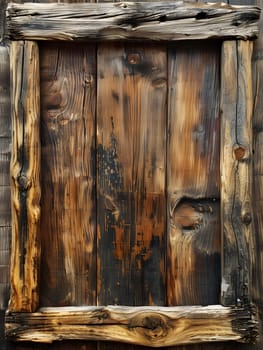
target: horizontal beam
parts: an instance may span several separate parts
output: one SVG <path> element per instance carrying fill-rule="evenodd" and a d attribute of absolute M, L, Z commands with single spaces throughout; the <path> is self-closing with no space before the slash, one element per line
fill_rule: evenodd
<path fill-rule="evenodd" d="M 204 306 L 154 307 L 149 306 L 141 307 L 112 306 L 102 307 L 73 307 L 43 308 L 35 313 L 9 313 L 6 317 L 6 334 L 9 339 L 17 341 L 30 341 L 50 343 L 57 340 L 72 339 L 118 341 L 122 342 L 155 347 L 168 346 L 206 342 L 228 341 L 233 340 L 243 342 L 255 342 L 257 335 L 257 324 L 254 318 L 251 308 L 238 308 L 224 307 L 220 305 Z"/>
<path fill-rule="evenodd" d="M 63 3 L 49 4 L 28 3 L 22 4 L 9 4 L 7 11 L 7 38 L 14 40 L 87 40 L 103 41 L 116 40 L 133 40 L 167 41 L 234 38 L 243 39 L 254 38 L 258 33 L 258 22 L 260 14 L 260 8 L 253 6 L 232 6 L 225 4 L 214 4 L 186 3 L 180 1 L 176 2 L 131 2 L 109 3 L 87 3 L 69 4 Z"/>

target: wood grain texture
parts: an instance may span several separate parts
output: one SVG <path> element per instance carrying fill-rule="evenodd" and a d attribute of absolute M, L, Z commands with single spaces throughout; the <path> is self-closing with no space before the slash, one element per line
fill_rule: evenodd
<path fill-rule="evenodd" d="M 7 47 L 2 44 L 0 46 L 0 78 L 1 76 L 0 83 L 0 116 L 1 114 L 0 121 L 0 139 L 4 138 L 3 142 L 11 140 L 11 128 L 10 105 L 10 74 L 9 51 Z M 7 149 L 7 144 L 3 150 L 6 155 Z M 2 147 L 1 150 L 2 152 Z"/>
<path fill-rule="evenodd" d="M 9 226 L 0 226 L 0 309 L 4 310 L 5 309 L 7 308 L 9 297 L 9 285 L 10 275 L 9 271 L 10 249 L 10 245 L 11 227 Z"/>
<path fill-rule="evenodd" d="M 5 12 L 6 10 L 7 0 L 0 0 L 0 41 L 1 43 L 4 37 L 5 27 L 5 20 L 6 16 Z"/>
<path fill-rule="evenodd" d="M 166 49 L 161 46 L 139 46 L 109 45 L 105 44 L 98 47 L 98 96 L 97 105 L 98 203 L 98 304 L 147 305 L 165 305 L 165 172 L 166 98 Z"/>
<path fill-rule="evenodd" d="M 53 344 L 48 344 L 48 345 L 36 343 L 26 342 L 22 344 L 9 342 L 4 338 L 4 334 L 1 333 L 0 338 L 0 346 L 1 350 L 50 350 L 89 350 L 93 350 L 97 348 L 96 342 L 88 341 L 78 341 L 78 340 L 62 342 L 57 342 Z M 5 137 L 11 137 L 11 130 L 10 123 L 11 125 L 9 92 L 9 77 L 5 81 L 3 77 L 1 72 L 0 83 L 0 136 L 5 135 Z M 7 300 L 9 297 L 9 288 L 10 284 L 9 279 L 9 266 L 5 267 L 1 267 L 1 273 L 0 277 L 1 289 L 0 293 L 1 305 L 6 308 L 7 304 Z M 0 69 L 6 76 L 9 71 L 9 66 L 8 47 L 1 47 L 0 60 L 1 62 Z M 7 236 L 10 241 L 11 237 L 11 229 L 7 226 L 3 234 L 0 233 L 0 243 L 4 250 L 6 246 L 5 236 Z M 0 201 L 6 208 L 10 208 L 10 201 L 8 201 L 9 196 Z M 10 210 L 7 210 L 9 219 L 8 224 L 9 226 L 11 224 L 10 215 Z M 5 10 L 4 6 L 1 6 L 1 11 L 5 16 Z M 3 322 L 4 311 L 0 317 Z M 8 153 L 4 153 L 5 160 L 8 156 Z M 52 2 L 50 1 L 40 0 L 43 2 Z M 8 176 L 7 181 L 9 181 L 10 175 L 9 173 Z M 60 289 L 64 289 L 62 285 Z M 2 170 L 0 165 L 0 172 Z"/>
<path fill-rule="evenodd" d="M 8 9 L 7 24 L 8 36 L 13 39 L 48 40 L 119 40 L 164 40 L 168 41 L 185 40 L 235 38 L 246 39 L 256 37 L 258 30 L 257 23 L 260 11 L 257 7 L 230 6 L 225 4 L 200 4 L 177 2 L 155 2 L 151 3 L 143 2 L 119 2 L 121 3 L 87 4 L 45 4 L 9 4 Z"/>
<path fill-rule="evenodd" d="M 263 209 L 263 152 L 262 154 L 263 146 L 263 123 L 262 114 L 263 102 L 261 97 L 263 92 L 263 19 L 262 17 L 259 24 L 261 35 L 255 43 L 253 58 L 253 69 L 254 67 L 253 86 L 254 97 L 253 104 L 253 138 L 254 142 L 253 147 L 254 152 L 253 171 L 253 199 L 255 204 L 253 207 L 254 220 L 256 237 L 256 244 L 255 248 L 256 252 L 256 266 L 255 270 L 252 293 L 258 305 L 263 309 L 263 282 L 262 278 L 263 270 Z M 263 7 L 263 2 L 259 0 L 257 2 L 259 6 Z"/>
<path fill-rule="evenodd" d="M 54 344 L 54 348 L 57 349 L 69 347 L 73 349 L 78 348 L 78 347 L 75 342 L 74 346 L 71 342 L 70 344 L 67 342 L 62 342 L 62 344 L 57 344 L 59 343 Z M 195 349 L 206 349 L 210 348 L 214 349 L 217 345 L 213 343 L 212 348 L 211 345 L 193 345 L 190 347 L 188 348 Z M 228 344 L 226 345 L 218 345 L 218 347 L 220 347 L 220 350 L 227 348 L 227 349 L 234 348 L 235 348 L 235 345 Z M 260 190 L 260 186 L 256 188 L 256 189 L 258 196 L 258 200 L 260 200 L 260 191 L 257 189 L 259 188 Z M 19 348 L 27 349 L 31 346 L 29 345 L 25 346 L 21 345 L 20 344 Z M 256 209 L 258 210 L 258 215 L 260 218 L 261 213 L 260 209 Z M 34 348 L 40 348 L 40 345 L 34 345 Z M 258 140 L 258 149 L 260 146 L 259 137 Z M 84 346 L 83 344 L 79 346 L 82 350 L 82 346 L 84 349 Z M 261 112 L 259 107 L 259 109 L 258 116 Z M 254 349 L 254 346 L 251 346 L 250 349 Z M 187 289 L 185 294 L 188 294 L 188 290 Z M 48 345 L 48 349 L 50 346 L 52 345 Z M 120 345 L 123 347 L 124 349 L 124 345 Z M 114 348 L 115 350 L 115 346 L 114 344 Z M 240 349 L 240 345 L 238 345 L 239 347 Z M 86 346 L 88 346 L 89 345 L 84 345 Z"/>
<path fill-rule="evenodd" d="M 222 269 L 221 301 L 223 305 L 245 304 L 251 302 L 250 295 L 251 264 L 254 260 L 254 242 L 252 226 L 252 205 L 251 201 L 252 181 L 252 79 L 251 65 L 252 43 L 243 41 L 231 42 L 225 41 L 222 47 L 221 82 L 221 166 L 221 211 L 223 240 L 222 244 L 224 255 Z"/>
<path fill-rule="evenodd" d="M 213 45 L 204 47 L 192 45 L 170 49 L 168 53 L 168 76 L 169 82 L 168 109 L 168 115 L 167 176 L 167 212 L 168 222 L 167 231 L 168 251 L 167 274 L 168 278 L 167 289 L 168 305 L 216 304 L 219 300 L 220 286 L 220 259 L 219 178 L 219 48 Z"/>
<path fill-rule="evenodd" d="M 214 342 L 228 340 L 234 340 L 242 342 L 253 341 L 256 334 L 256 323 L 251 317 L 251 311 L 247 309 L 229 308 L 218 305 L 204 307 L 196 306 L 162 308 L 158 307 L 123 307 L 119 306 L 71 308 L 43 308 L 39 312 L 31 314 L 15 313 L 7 315 L 7 333 L 10 338 L 22 341 L 39 341 L 48 343 L 57 340 L 70 339 L 109 340 L 156 347 L 205 342 L 210 341 Z"/>
<path fill-rule="evenodd" d="M 42 167 L 43 171 L 42 180 L 43 193 L 42 197 L 41 240 L 42 251 L 41 276 L 41 305 L 49 306 L 96 304 L 96 224 L 95 179 L 95 115 L 96 93 L 96 63 L 94 46 L 67 45 L 55 44 L 47 46 L 41 46 L 41 109 L 42 113 L 41 136 Z"/>
<path fill-rule="evenodd" d="M 38 48 L 36 43 L 28 41 L 29 42 L 16 42 L 11 44 L 12 88 L 12 107 L 13 135 L 11 168 L 12 182 L 11 186 L 12 192 L 12 226 L 11 277 L 11 293 L 9 309 L 13 311 L 25 311 L 32 312 L 37 308 L 39 295 L 38 290 L 39 284 L 38 277 L 40 249 L 39 244 L 40 194 L 40 147 L 39 126 L 40 122 L 39 99 L 39 65 Z"/>
<path fill-rule="evenodd" d="M 4 220 L 0 219 L 0 343 L 4 350 L 5 344 L 4 317 L 9 298 L 10 278 L 9 272 L 11 229 L 11 222 L 10 177 L 9 169 L 10 169 L 11 145 L 11 127 L 10 104 L 10 70 L 9 55 L 8 48 L 2 43 L 5 26 L 5 18 L 6 0 L 0 0 L 0 81 L 0 206 L 1 218 L 3 213 L 5 213 Z"/>

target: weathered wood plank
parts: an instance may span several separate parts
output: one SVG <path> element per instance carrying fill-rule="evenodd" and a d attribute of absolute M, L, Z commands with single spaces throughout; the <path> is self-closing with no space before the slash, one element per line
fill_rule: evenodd
<path fill-rule="evenodd" d="M 0 167 L 1 171 L 0 176 L 0 188 L 5 187 L 10 187 L 10 173 L 9 175 L 10 170 L 10 166 L 11 148 L 11 138 L 1 138 L 0 136 Z"/>
<path fill-rule="evenodd" d="M 39 245 L 39 227 L 40 209 L 39 205 L 40 199 L 40 148 L 39 125 L 40 118 L 39 107 L 39 67 L 38 48 L 36 44 L 28 41 L 29 42 L 16 42 L 11 44 L 12 89 L 12 109 L 13 133 L 11 169 L 12 181 L 11 187 L 12 191 L 12 241 L 11 264 L 12 275 L 11 278 L 11 293 L 9 309 L 13 311 L 34 311 L 38 305 L 38 289 L 39 283 L 38 279 L 39 257 L 40 252 Z"/>
<path fill-rule="evenodd" d="M 2 310 L 6 308 L 8 303 L 9 297 L 9 279 L 10 281 L 9 267 L 10 249 L 11 227 L 7 226 L 0 226 L 0 309 Z"/>
<path fill-rule="evenodd" d="M 42 120 L 41 137 L 42 167 L 43 171 L 42 182 L 42 209 L 41 226 L 42 266 L 40 296 L 42 305 L 46 306 L 53 305 L 57 306 L 70 305 L 96 305 L 96 202 L 94 197 L 95 191 L 95 119 L 96 97 L 96 64 L 95 47 L 88 45 L 83 46 L 74 44 L 69 45 L 60 43 L 40 46 L 41 68 L 41 104 Z"/>
<path fill-rule="evenodd" d="M 167 286 L 168 305 L 215 304 L 219 302 L 220 284 L 220 258 L 221 252 L 220 245 L 219 188 L 220 184 L 219 173 L 219 47 L 212 45 L 192 45 L 170 49 L 168 53 L 168 77 L 169 81 L 168 108 L 169 129 L 168 133 L 167 178 L 167 211 L 168 221 L 167 232 L 168 252 L 167 275 L 168 279 Z"/>
<path fill-rule="evenodd" d="M 98 94 L 97 107 L 98 199 L 98 304 L 147 305 L 165 305 L 165 263 L 164 259 L 165 241 L 165 158 L 166 148 L 165 144 L 166 126 L 166 49 L 162 46 L 131 46 L 105 44 L 98 47 Z"/>
<path fill-rule="evenodd" d="M 259 8 L 253 7 L 232 6 L 224 4 L 200 4 L 177 2 L 155 2 L 151 3 L 143 2 L 122 2 L 118 3 L 78 4 L 76 7 L 75 4 L 12 4 L 8 5 L 7 28 L 9 38 L 14 39 L 49 40 L 94 40 L 98 41 L 105 40 L 164 40 L 168 41 L 185 40 L 235 38 L 246 39 L 255 37 L 258 32 L 257 24 L 260 12 Z"/>
<path fill-rule="evenodd" d="M 5 20 L 6 0 L 0 0 L 0 83 L 0 200 L 1 202 L 0 217 L 5 213 L 4 221 L 0 219 L 0 258 L 1 262 L 0 269 L 0 343 L 4 350 L 5 350 L 4 323 L 5 318 L 4 317 L 5 311 L 3 310 L 7 307 L 9 296 L 10 277 L 9 270 L 11 230 L 11 216 L 10 193 L 10 175 L 9 171 L 10 167 L 11 145 L 11 126 L 10 103 L 10 75 L 9 52 L 8 47 L 4 46 L 2 42 L 5 26 Z"/>
<path fill-rule="evenodd" d="M 5 26 L 5 19 L 6 15 L 5 14 L 7 2 L 7 0 L 0 0 L 0 42 L 2 42 L 4 36 Z"/>
<path fill-rule="evenodd" d="M 10 186 L 0 186 L 0 226 L 4 227 L 6 226 L 10 226 L 11 218 L 11 195 Z"/>
<path fill-rule="evenodd" d="M 261 15 L 259 26 L 261 35 L 254 44 L 253 63 L 254 72 L 253 87 L 254 97 L 253 104 L 253 138 L 254 142 L 253 147 L 254 152 L 253 167 L 253 215 L 256 239 L 255 252 L 256 257 L 255 270 L 252 283 L 252 295 L 255 301 L 260 308 L 261 312 L 260 316 L 262 322 L 263 310 L 263 281 L 262 277 L 263 273 L 263 170 L 263 121 L 262 114 L 263 106 L 263 102 L 261 97 L 263 93 L 263 19 Z M 257 4 L 262 8 L 263 4 L 263 0 L 256 0 Z M 262 342 L 259 346 L 263 347 Z M 263 332 L 262 328 L 261 333 Z"/>
<path fill-rule="evenodd" d="M 249 297 L 250 293 L 251 263 L 254 259 L 253 247 L 254 247 L 252 224 L 251 192 L 252 188 L 252 94 L 252 79 L 251 66 L 252 44 L 248 42 L 238 41 L 225 41 L 222 46 L 221 73 L 221 158 L 220 162 L 221 172 L 221 208 L 223 248 L 223 255 L 221 297 L 221 301 L 223 305 L 245 304 L 251 302 Z"/>
<path fill-rule="evenodd" d="M 8 338 L 23 341 L 44 342 L 48 343 L 56 340 L 71 339 L 104 340 L 118 341 L 156 347 L 205 342 L 210 341 L 214 342 L 218 341 L 233 340 L 242 342 L 253 341 L 257 331 L 256 321 L 251 317 L 251 311 L 247 309 L 229 308 L 218 305 L 203 307 L 199 306 L 185 307 L 123 307 L 119 306 L 75 308 L 44 308 L 36 313 L 12 313 L 6 316 Z"/>
<path fill-rule="evenodd" d="M 9 58 L 9 54 L 8 47 L 0 45 L 0 139 L 4 138 L 6 142 L 7 141 L 11 142 L 11 127 L 10 106 L 10 79 Z M 6 151 L 6 146 L 5 149 Z"/>

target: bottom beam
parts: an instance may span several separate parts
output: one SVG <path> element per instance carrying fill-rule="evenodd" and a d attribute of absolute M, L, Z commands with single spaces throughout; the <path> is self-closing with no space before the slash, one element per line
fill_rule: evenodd
<path fill-rule="evenodd" d="M 204 306 L 152 307 L 148 306 L 144 307 L 111 306 L 103 307 L 73 307 L 43 308 L 34 313 L 6 313 L 6 335 L 10 340 L 19 341 L 28 341 L 50 343 L 54 341 L 74 339 L 79 340 L 100 340 L 121 342 L 154 347 L 169 346 L 207 342 L 231 341 L 246 342 L 256 342 L 258 334 L 257 323 L 251 306 L 243 308 L 225 307 L 219 305 Z"/>

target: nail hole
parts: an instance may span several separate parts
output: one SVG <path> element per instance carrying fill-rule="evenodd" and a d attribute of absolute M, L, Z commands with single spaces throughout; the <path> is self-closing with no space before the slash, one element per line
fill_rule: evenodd
<path fill-rule="evenodd" d="M 161 16 L 159 18 L 160 23 L 161 22 L 165 22 L 167 20 L 167 16 L 165 15 Z"/>
<path fill-rule="evenodd" d="M 198 20 L 203 19 L 209 18 L 208 17 L 207 13 L 202 11 L 203 12 L 201 12 L 196 15 L 196 19 Z"/>

